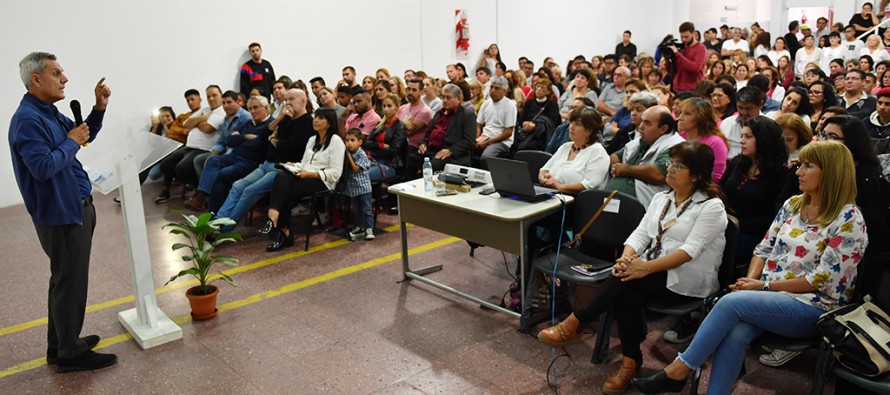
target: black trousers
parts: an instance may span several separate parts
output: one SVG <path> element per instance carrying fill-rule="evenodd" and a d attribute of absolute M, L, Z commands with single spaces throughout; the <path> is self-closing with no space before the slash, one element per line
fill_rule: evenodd
<path fill-rule="evenodd" d="M 282 171 L 276 177 L 270 195 L 269 208 L 273 208 L 279 210 L 279 215 L 277 226 L 280 229 L 289 229 L 291 218 L 291 212 L 298 202 L 305 197 L 328 189 L 325 183 L 318 179 L 302 179 L 287 171 Z"/>
<path fill-rule="evenodd" d="M 164 177 L 164 185 L 169 188 L 175 176 L 182 182 L 187 184 L 196 185 L 199 177 L 194 167 L 194 158 L 198 155 L 207 151 L 199 149 L 182 146 L 171 153 L 161 161 L 161 170 Z"/>
<path fill-rule="evenodd" d="M 622 354 L 637 361 L 639 367 L 642 363 L 642 353 L 640 349 L 640 343 L 645 339 L 643 311 L 647 300 L 663 299 L 680 301 L 695 299 L 687 296 L 677 294 L 666 288 L 667 278 L 667 272 L 656 272 L 640 279 L 624 282 L 617 277 L 611 276 L 603 282 L 598 290 L 591 298 L 586 305 L 575 311 L 575 315 L 581 323 L 589 323 L 608 309 L 613 308 L 619 332 L 619 338 L 621 342 Z M 606 332 L 597 336 L 609 336 Z"/>
<path fill-rule="evenodd" d="M 91 197 L 83 209 L 82 224 L 51 226 L 34 225 L 42 248 L 50 260 L 51 277 L 49 282 L 47 339 L 49 348 L 57 348 L 59 358 L 72 358 L 88 350 L 87 345 L 80 339 L 85 313 L 87 298 L 89 263 L 91 244 L 96 222 L 96 214 Z"/>

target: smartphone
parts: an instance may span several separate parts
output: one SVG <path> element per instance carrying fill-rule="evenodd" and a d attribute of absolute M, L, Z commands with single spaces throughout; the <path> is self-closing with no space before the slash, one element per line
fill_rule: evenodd
<path fill-rule="evenodd" d="M 458 192 L 454 190 L 444 189 L 446 190 L 437 190 L 436 192 L 436 196 L 445 196 L 456 195 Z"/>

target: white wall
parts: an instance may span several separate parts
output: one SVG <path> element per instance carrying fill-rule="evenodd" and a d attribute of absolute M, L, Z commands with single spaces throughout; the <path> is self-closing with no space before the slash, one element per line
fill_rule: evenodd
<path fill-rule="evenodd" d="M 245 7 L 244 1 L 218 0 L 130 2 L 103 0 L 84 2 L 50 0 L 20 2 L 0 13 L 0 37 L 4 37 L 0 65 L 0 130 L 7 131 L 10 119 L 25 91 L 18 76 L 18 61 L 29 52 L 39 50 L 56 53 L 70 80 L 66 89 L 67 99 L 56 105 L 68 114 L 68 99 L 78 99 L 88 109 L 94 84 L 104 75 L 113 92 L 101 137 L 78 155 L 84 162 L 108 149 L 115 149 L 131 134 L 147 129 L 151 109 L 172 104 L 177 112 L 185 110 L 182 94 L 187 88 L 202 88 L 215 83 L 228 90 L 235 87 L 240 64 L 247 59 L 246 45 L 254 40 L 263 44 L 265 58 L 271 61 L 277 72 L 306 81 L 319 74 L 332 84 L 338 80 L 343 65 L 356 66 L 359 77 L 371 74 L 379 67 L 386 67 L 399 75 L 407 68 L 422 69 L 434 75 L 444 76 L 444 65 L 454 62 L 453 33 L 455 8 L 468 9 L 471 34 L 470 65 L 478 59 L 481 50 L 493 42 L 499 42 L 507 66 L 514 69 L 518 56 L 527 56 L 540 65 L 543 58 L 552 55 L 561 65 L 577 54 L 591 55 L 611 52 L 625 29 L 631 30 L 640 51 L 652 53 L 660 39 L 688 18 L 697 0 L 598 2 L 575 0 L 475 0 L 275 1 L 251 3 L 269 5 L 265 14 Z M 0 208 L 22 202 L 14 181 L 7 138 L 0 143 L 0 178 L 7 186 L 0 189 Z"/>

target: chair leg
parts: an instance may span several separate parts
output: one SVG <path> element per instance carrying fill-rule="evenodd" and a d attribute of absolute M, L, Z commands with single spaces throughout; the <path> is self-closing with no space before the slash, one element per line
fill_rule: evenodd
<path fill-rule="evenodd" d="M 608 310 L 600 315 L 600 327 L 596 335 L 596 341 L 594 347 L 594 352 L 591 361 L 594 364 L 600 364 L 604 363 L 608 356 L 609 342 L 612 317 L 612 310 Z"/>
<path fill-rule="evenodd" d="M 701 377 L 701 369 L 697 370 L 695 370 L 692 375 L 692 378 L 690 388 L 690 395 L 697 395 Z M 703 370 L 704 366 L 702 366 Z"/>
<path fill-rule="evenodd" d="M 823 391 L 824 385 L 829 369 L 829 364 L 832 357 L 830 349 L 825 342 L 820 342 L 817 364 L 813 379 L 813 385 L 811 389 L 811 395 L 821 395 Z"/>

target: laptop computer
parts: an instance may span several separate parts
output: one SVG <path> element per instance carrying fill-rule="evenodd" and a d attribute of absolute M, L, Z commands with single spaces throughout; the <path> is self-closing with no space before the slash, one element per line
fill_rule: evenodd
<path fill-rule="evenodd" d="M 500 158 L 492 157 L 487 159 L 487 163 L 495 190 L 503 197 L 514 198 L 529 202 L 535 202 L 544 200 L 559 192 L 557 190 L 534 185 L 529 175 L 529 167 L 526 162 Z"/>

